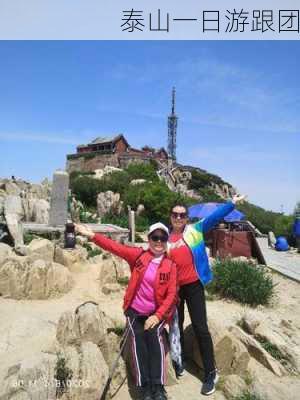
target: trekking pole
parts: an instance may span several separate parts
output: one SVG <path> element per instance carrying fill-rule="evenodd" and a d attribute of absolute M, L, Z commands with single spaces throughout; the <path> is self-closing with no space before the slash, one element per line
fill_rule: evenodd
<path fill-rule="evenodd" d="M 126 344 L 129 335 L 130 329 L 130 324 L 128 324 L 127 328 L 124 333 L 121 339 L 122 346 L 121 344 L 120 350 L 114 362 L 113 363 L 107 380 L 100 398 L 100 400 L 105 400 L 107 394 L 115 371 L 118 364 L 118 362 L 122 354 Z M 135 321 L 135 317 L 131 324 L 133 325 Z"/>

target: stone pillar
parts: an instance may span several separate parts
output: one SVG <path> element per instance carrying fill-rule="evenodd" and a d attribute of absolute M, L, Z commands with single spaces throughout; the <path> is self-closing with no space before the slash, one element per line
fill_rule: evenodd
<path fill-rule="evenodd" d="M 67 172 L 60 170 L 56 170 L 53 176 L 53 180 L 50 204 L 49 225 L 54 226 L 64 225 L 67 221 L 68 217 L 68 206 L 69 184 L 69 176 Z"/>

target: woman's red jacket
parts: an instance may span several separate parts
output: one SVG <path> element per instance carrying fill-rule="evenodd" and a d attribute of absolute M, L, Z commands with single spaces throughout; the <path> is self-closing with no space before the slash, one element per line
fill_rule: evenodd
<path fill-rule="evenodd" d="M 143 248 L 124 245 L 100 234 L 94 234 L 93 242 L 102 248 L 126 260 L 131 268 L 131 275 L 127 289 L 124 298 L 123 308 L 125 312 L 130 306 L 143 279 L 146 270 L 154 255 L 148 250 L 145 251 Z M 154 287 L 155 300 L 157 307 L 155 313 L 159 320 L 170 320 L 175 310 L 175 306 L 177 302 L 177 273 L 176 264 L 168 258 L 164 256 L 157 270 Z"/>

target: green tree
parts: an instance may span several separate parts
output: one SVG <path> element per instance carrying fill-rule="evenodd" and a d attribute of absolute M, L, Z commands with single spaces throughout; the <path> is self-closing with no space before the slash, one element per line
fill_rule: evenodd
<path fill-rule="evenodd" d="M 293 212 L 294 217 L 300 218 L 300 202 L 299 200 L 296 204 L 295 208 L 294 209 L 294 214 Z"/>
<path fill-rule="evenodd" d="M 145 179 L 145 180 L 154 182 L 159 180 L 158 175 L 157 177 L 156 169 L 153 163 L 148 164 L 140 163 L 131 163 L 125 170 L 128 174 L 130 178 L 130 180 L 137 179 Z"/>

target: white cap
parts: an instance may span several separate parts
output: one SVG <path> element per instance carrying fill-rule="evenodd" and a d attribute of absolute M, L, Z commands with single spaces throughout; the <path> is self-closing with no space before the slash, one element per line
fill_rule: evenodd
<path fill-rule="evenodd" d="M 169 236 L 169 231 L 167 227 L 163 223 L 159 222 L 154 224 L 149 227 L 148 236 L 153 232 L 154 232 L 154 231 L 159 229 L 163 231 Z"/>

